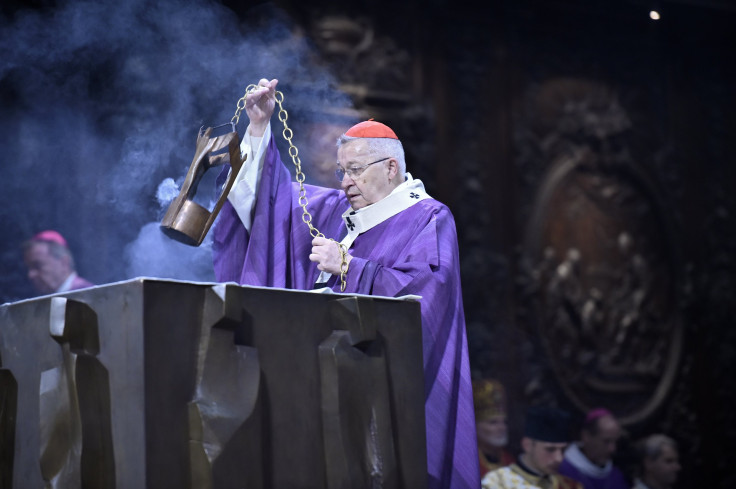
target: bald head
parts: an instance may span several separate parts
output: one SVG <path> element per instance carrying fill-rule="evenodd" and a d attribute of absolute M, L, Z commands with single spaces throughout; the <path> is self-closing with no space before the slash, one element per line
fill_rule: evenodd
<path fill-rule="evenodd" d="M 605 413 L 600 416 L 596 417 L 585 424 L 581 432 L 581 450 L 588 459 L 596 465 L 603 467 L 611 460 L 617 448 L 618 441 L 621 436 L 621 428 L 615 417 L 609 413 Z"/>

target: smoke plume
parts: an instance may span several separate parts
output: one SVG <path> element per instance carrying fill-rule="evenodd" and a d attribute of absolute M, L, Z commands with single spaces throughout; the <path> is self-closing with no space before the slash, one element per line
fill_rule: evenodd
<path fill-rule="evenodd" d="M 172 242 L 157 227 L 191 162 L 199 129 L 229 122 L 247 85 L 263 78 L 278 78 L 290 116 L 298 118 L 327 107 L 349 107 L 349 99 L 337 90 L 328 69 L 322 66 L 309 40 L 284 12 L 266 3 L 239 15 L 220 4 L 205 0 L 133 1 L 122 2 L 60 1 L 55 8 L 17 9 L 0 17 L 0 111 L 3 181 L 0 196 L 0 230 L 4 238 L 0 250 L 0 303 L 32 295 L 25 278 L 20 243 L 42 229 L 55 228 L 66 237 L 75 256 L 80 275 L 100 284 L 142 276 L 205 281 L 213 281 L 209 239 L 198 249 Z M 215 199 L 214 188 L 202 189 L 204 199 Z M 237 130 L 242 134 L 247 123 L 244 114 Z"/>

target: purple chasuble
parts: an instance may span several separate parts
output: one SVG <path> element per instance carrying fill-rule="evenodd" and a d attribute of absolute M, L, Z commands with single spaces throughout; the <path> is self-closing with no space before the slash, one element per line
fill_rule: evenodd
<path fill-rule="evenodd" d="M 428 488 L 480 488 L 472 392 L 459 270 L 459 255 L 454 219 L 448 207 L 429 197 L 357 236 L 349 251 L 353 258 L 348 269 L 346 292 L 394 297 L 410 294 L 422 296 L 421 305 L 424 369 L 428 476 Z M 243 285 L 268 286 L 306 290 L 311 290 L 320 273 L 316 264 L 309 260 L 312 237 L 302 219 L 302 210 L 298 203 L 299 187 L 281 161 L 273 136 L 267 149 L 253 217 L 251 233 L 247 232 L 229 201 L 225 202 L 213 230 L 213 257 L 216 279 L 221 282 L 233 281 Z M 341 190 L 305 185 L 313 225 L 328 238 L 340 239 L 347 233 L 341 215 L 350 206 Z M 329 283 L 335 292 L 340 292 L 340 282 L 333 276 Z M 228 173 L 226 168 L 218 180 L 220 186 Z"/>

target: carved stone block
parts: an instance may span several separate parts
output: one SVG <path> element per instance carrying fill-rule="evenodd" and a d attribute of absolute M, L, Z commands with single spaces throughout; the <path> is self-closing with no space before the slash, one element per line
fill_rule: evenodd
<path fill-rule="evenodd" d="M 418 302 L 372 297 L 146 279 L 134 280 L 0 306 L 0 488 L 50 487 L 69 488 L 241 488 L 245 487 L 360 488 L 417 488 L 426 487 L 426 454 L 420 308 Z"/>

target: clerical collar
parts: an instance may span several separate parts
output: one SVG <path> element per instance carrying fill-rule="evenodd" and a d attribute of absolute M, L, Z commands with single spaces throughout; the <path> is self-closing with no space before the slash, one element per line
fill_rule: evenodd
<path fill-rule="evenodd" d="M 599 479 L 607 477 L 611 473 L 613 464 L 610 460 L 602 467 L 599 466 L 590 461 L 580 449 L 579 443 L 574 443 L 569 445 L 565 452 L 565 458 L 582 473 L 593 478 Z"/>
<path fill-rule="evenodd" d="M 342 217 L 348 231 L 348 236 L 353 236 L 353 240 L 360 234 L 372 228 L 420 201 L 430 197 L 426 192 L 422 180 L 414 179 L 406 172 L 406 181 L 395 188 L 388 196 L 373 204 L 357 210 L 349 209 L 343 213 Z"/>
<path fill-rule="evenodd" d="M 542 478 L 545 477 L 545 474 L 537 472 L 526 465 L 523 461 L 524 457 L 523 456 L 518 458 L 520 459 L 517 461 L 517 465 L 524 471 L 533 476 Z"/>
<path fill-rule="evenodd" d="M 406 180 L 398 186 L 387 196 L 375 203 L 357 210 L 348 209 L 341 215 L 347 229 L 347 234 L 340 243 L 347 249 L 350 248 L 354 240 L 360 235 L 424 199 L 431 198 L 426 192 L 422 181 L 418 179 L 413 179 L 410 174 L 406 172 Z M 317 280 L 317 284 L 322 284 L 328 281 L 332 274 L 322 271 Z"/>
<path fill-rule="evenodd" d="M 65 280 L 56 291 L 55 293 L 65 292 L 70 290 L 72 283 L 77 276 L 77 272 L 72 272 Z"/>

